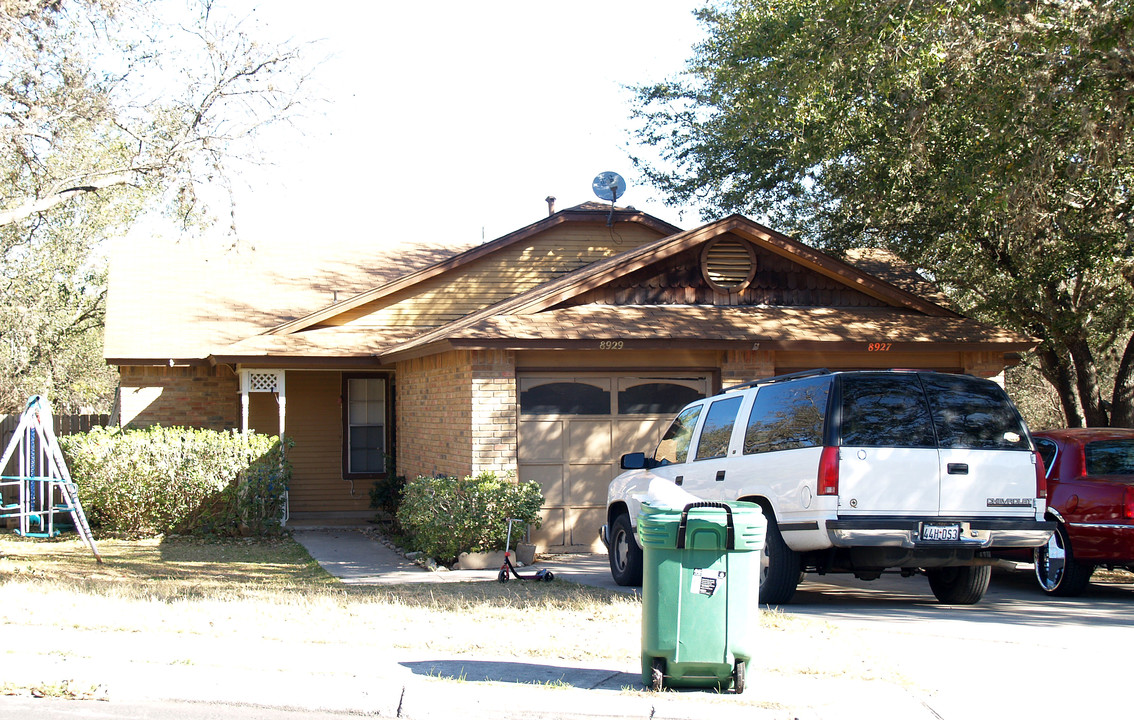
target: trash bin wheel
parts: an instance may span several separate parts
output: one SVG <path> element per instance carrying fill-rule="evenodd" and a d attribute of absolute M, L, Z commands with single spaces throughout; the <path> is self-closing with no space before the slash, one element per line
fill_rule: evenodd
<path fill-rule="evenodd" d="M 652 691 L 661 691 L 663 687 L 666 663 L 665 658 L 653 658 L 651 668 L 651 682 L 650 686 Z"/>
<path fill-rule="evenodd" d="M 733 677 L 733 687 L 734 693 L 739 694 L 744 692 L 746 681 L 746 665 L 745 661 L 737 660 L 734 666 Z"/>

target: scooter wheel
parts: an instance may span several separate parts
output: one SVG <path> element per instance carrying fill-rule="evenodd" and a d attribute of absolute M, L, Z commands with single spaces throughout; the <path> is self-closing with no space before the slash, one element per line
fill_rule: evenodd
<path fill-rule="evenodd" d="M 497 579 L 501 583 L 507 582 L 509 579 L 507 571 L 502 569 L 498 574 Z"/>
<path fill-rule="evenodd" d="M 553 580 L 554 576 L 552 572 L 548 571 L 542 577 L 543 580 L 549 582 Z"/>

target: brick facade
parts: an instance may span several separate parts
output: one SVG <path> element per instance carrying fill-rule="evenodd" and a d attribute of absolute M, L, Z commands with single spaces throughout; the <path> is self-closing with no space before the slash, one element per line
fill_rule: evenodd
<path fill-rule="evenodd" d="M 184 366 L 176 367 L 154 366 L 121 366 L 120 371 L 120 422 L 123 427 L 142 428 L 159 424 L 165 426 L 185 426 L 221 430 L 240 428 L 241 422 L 239 379 L 228 366 Z"/>
<path fill-rule="evenodd" d="M 502 351 L 453 351 L 399 363 L 396 370 L 397 384 L 396 415 L 398 472 L 409 477 L 440 474 L 459 476 L 472 475 L 487 471 L 506 472 L 516 468 L 516 395 L 514 353 Z"/>
<path fill-rule="evenodd" d="M 775 375 L 775 353 L 770 351 L 738 350 L 730 350 L 723 353 L 721 365 L 721 384 L 724 388 Z"/>

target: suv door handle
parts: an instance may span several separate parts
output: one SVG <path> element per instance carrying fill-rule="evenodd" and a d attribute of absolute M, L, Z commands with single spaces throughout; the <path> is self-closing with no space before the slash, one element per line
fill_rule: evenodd
<path fill-rule="evenodd" d="M 948 463 L 947 468 L 948 474 L 959 474 L 963 475 L 968 473 L 969 468 L 967 463 Z"/>
<path fill-rule="evenodd" d="M 679 475 L 677 476 L 676 476 L 674 481 L 676 486 L 681 486 L 683 483 L 683 475 Z"/>
<path fill-rule="evenodd" d="M 725 470 L 719 470 L 716 474 L 715 480 L 718 482 L 724 481 L 725 477 Z"/>

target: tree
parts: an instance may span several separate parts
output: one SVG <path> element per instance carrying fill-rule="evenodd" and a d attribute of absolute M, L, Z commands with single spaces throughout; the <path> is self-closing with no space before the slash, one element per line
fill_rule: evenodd
<path fill-rule="evenodd" d="M 1134 270 L 1131 190 L 1134 183 L 1131 124 L 1134 119 L 1134 21 L 1130 2 L 1071 0 L 742 0 L 699 11 L 708 34 L 679 78 L 637 90 L 638 137 L 659 156 L 635 161 L 674 204 L 699 202 L 708 215 L 731 211 L 756 213 L 833 251 L 864 244 L 886 247 L 923 270 L 946 289 L 963 311 L 1037 337 L 1041 372 L 1056 389 L 1069 425 L 1134 424 Z"/>
<path fill-rule="evenodd" d="M 105 293 L 105 264 L 100 247 L 106 238 L 120 235 L 160 210 L 188 233 L 212 223 L 208 198 L 224 195 L 236 163 L 247 158 L 257 131 L 267 124 L 291 119 L 299 106 L 306 77 L 298 46 L 261 44 L 209 0 L 193 0 L 182 5 L 141 0 L 0 0 L 0 413 L 18 409 L 27 395 L 46 391 L 56 405 L 71 411 L 85 405 L 107 405 L 115 384 L 100 359 Z"/>

